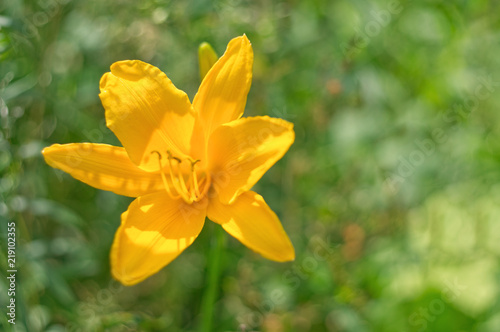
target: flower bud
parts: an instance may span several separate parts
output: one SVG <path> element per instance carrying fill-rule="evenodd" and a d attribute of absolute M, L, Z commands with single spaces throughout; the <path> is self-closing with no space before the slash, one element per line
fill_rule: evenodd
<path fill-rule="evenodd" d="M 218 58 L 218 57 L 211 45 L 206 42 L 203 42 L 199 47 L 198 53 L 199 57 L 199 61 L 200 77 L 202 81 L 203 79 L 213 65 L 217 62 Z"/>

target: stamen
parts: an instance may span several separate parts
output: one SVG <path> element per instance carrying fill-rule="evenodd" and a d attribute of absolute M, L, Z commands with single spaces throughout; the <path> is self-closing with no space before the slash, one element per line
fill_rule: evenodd
<path fill-rule="evenodd" d="M 206 195 L 210 187 L 211 180 L 211 176 L 209 171 L 208 173 L 207 171 L 206 176 L 202 181 L 203 182 L 204 180 L 203 187 L 204 185 L 203 190 L 199 196 L 200 197 L 202 197 Z"/>
<path fill-rule="evenodd" d="M 173 157 L 169 150 L 168 152 L 167 150 L 168 158 L 168 162 L 170 174 L 170 177 L 173 185 L 176 190 L 187 203 L 192 203 L 192 201 L 190 197 L 186 196 L 187 188 L 185 188 L 185 185 L 183 181 L 183 177 L 181 172 L 179 172 L 180 170 L 180 166 L 179 166 L 181 161 L 179 158 Z M 178 162 L 178 172 L 177 176 L 181 178 L 177 180 L 179 183 L 176 182 L 174 178 L 174 171 L 171 160 L 174 159 Z M 184 188 L 182 188 L 182 184 L 184 184 Z M 181 187 L 178 186 L 181 185 Z"/>
<path fill-rule="evenodd" d="M 171 192 L 170 187 L 168 184 L 168 183 L 163 171 L 163 167 L 161 161 L 162 157 L 160 153 L 159 152 L 155 150 L 156 151 L 152 151 L 151 154 L 156 153 L 158 154 L 158 158 L 160 174 L 164 185 L 165 189 L 170 197 L 173 199 L 177 199 L 182 196 L 179 196 L 181 195 L 176 196 Z"/>
<path fill-rule="evenodd" d="M 162 158 L 161 153 L 155 150 L 150 153 L 157 153 L 161 177 L 166 190 L 169 196 L 174 199 L 182 198 L 186 203 L 190 204 L 199 200 L 208 192 L 210 185 L 210 173 L 202 173 L 203 176 L 201 180 L 198 180 L 198 175 L 195 169 L 195 165 L 201 160 L 194 160 L 190 158 L 185 158 L 190 161 L 191 167 L 187 181 L 185 180 L 181 165 L 182 159 L 175 157 L 168 149 L 166 153 L 168 161 L 167 165 L 171 183 L 169 183 L 163 171 Z M 177 164 L 173 165 L 171 160 L 175 160 Z"/>
<path fill-rule="evenodd" d="M 194 165 L 195 167 L 196 163 L 200 162 L 200 160 L 196 160 L 194 161 L 190 160 L 191 162 L 191 171 L 190 179 L 193 178 L 192 179 L 193 187 L 197 198 L 201 196 L 199 190 L 198 183 L 197 174 L 194 170 Z M 192 176 L 191 178 L 191 174 Z"/>
<path fill-rule="evenodd" d="M 188 191 L 180 165 L 180 162 L 178 162 L 177 165 L 177 177 L 178 175 L 180 185 L 182 189 L 185 193 L 189 194 L 189 191 Z"/>

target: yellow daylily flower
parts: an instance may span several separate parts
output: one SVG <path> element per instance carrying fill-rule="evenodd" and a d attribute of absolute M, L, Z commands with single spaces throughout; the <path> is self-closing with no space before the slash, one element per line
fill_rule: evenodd
<path fill-rule="evenodd" d="M 249 39 L 244 35 L 230 41 L 224 54 L 206 74 L 192 104 L 184 92 L 176 88 L 164 73 L 154 66 L 137 60 L 116 62 L 100 81 L 100 97 L 105 110 L 106 123 L 122 143 L 123 147 L 89 143 L 55 144 L 41 151 L 48 165 L 66 172 L 75 178 L 96 188 L 136 198 L 121 216 L 121 224 L 116 233 L 110 254 L 112 275 L 124 285 L 133 285 L 156 273 L 174 259 L 194 241 L 201 231 L 206 217 L 219 224 L 230 234 L 251 249 L 274 261 L 289 261 L 295 258 L 294 249 L 278 218 L 260 195 L 250 190 L 268 169 L 284 155 L 294 141 L 293 125 L 285 120 L 264 116 L 241 118 L 252 79 L 253 52 Z"/>

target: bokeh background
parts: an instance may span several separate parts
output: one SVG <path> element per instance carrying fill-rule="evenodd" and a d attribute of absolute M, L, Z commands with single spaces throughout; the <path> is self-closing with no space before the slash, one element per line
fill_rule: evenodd
<path fill-rule="evenodd" d="M 214 225 L 208 224 L 193 245 L 161 272 L 135 287 L 124 287 L 111 280 L 108 256 L 115 230 L 131 199 L 93 189 L 46 165 L 39 151 L 52 143 L 91 142 L 120 143 L 105 126 L 104 112 L 98 97 L 98 81 L 115 60 L 138 59 L 154 64 L 166 72 L 176 86 L 193 98 L 199 84 L 197 46 L 208 40 L 220 55 L 231 38 L 246 33 L 253 45 L 255 56 L 253 85 L 248 98 L 245 116 L 268 115 L 294 122 L 297 139 L 287 155 L 268 172 L 255 188 L 278 214 L 296 249 L 298 259 L 288 264 L 275 263 L 261 258 L 227 235 L 219 290 L 215 306 L 214 331 L 313 331 L 346 332 L 457 331 L 500 332 L 500 15 L 500 1 L 279 1 L 257 0 L 185 1 L 11 0 L 0 3 L 0 160 L 1 308 L 7 304 L 6 222 L 17 222 L 17 325 L 8 324 L 3 308 L 0 323 L 3 331 L 196 331 L 200 318 L 201 297 L 207 282 L 209 248 L 213 246 Z"/>

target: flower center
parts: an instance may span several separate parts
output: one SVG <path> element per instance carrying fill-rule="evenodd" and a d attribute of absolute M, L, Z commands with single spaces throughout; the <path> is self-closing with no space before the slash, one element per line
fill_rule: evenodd
<path fill-rule="evenodd" d="M 183 160 L 173 155 L 168 149 L 166 153 L 167 159 L 167 166 L 162 165 L 162 154 L 156 150 L 151 152 L 151 154 L 156 153 L 158 156 L 159 168 L 163 183 L 166 191 L 171 198 L 174 199 L 182 198 L 188 204 L 201 200 L 207 192 L 210 186 L 210 175 L 206 172 L 201 172 L 199 177 L 195 169 L 196 164 L 201 161 L 188 158 L 183 159 L 190 164 L 186 172 L 186 163 L 182 164 Z M 168 177 L 165 175 L 164 166 L 167 169 Z"/>

